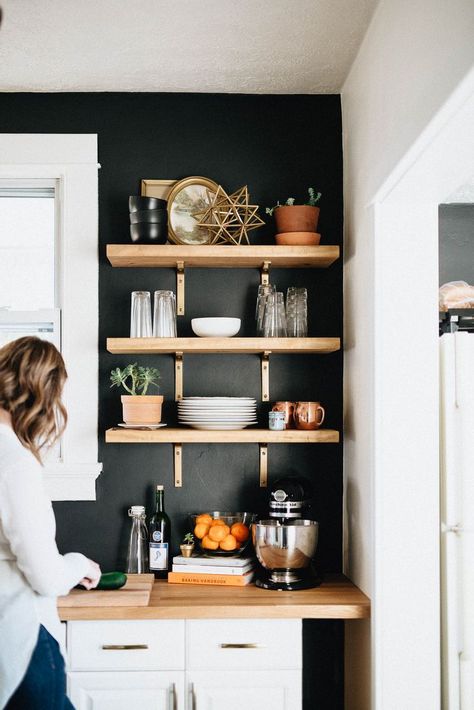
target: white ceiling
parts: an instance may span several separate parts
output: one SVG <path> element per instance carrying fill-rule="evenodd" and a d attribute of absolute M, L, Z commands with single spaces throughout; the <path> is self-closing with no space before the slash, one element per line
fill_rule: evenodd
<path fill-rule="evenodd" d="M 127 0 L 0 0 L 3 11 L 3 22 L 0 31 L 0 91 L 146 91 L 260 93 L 328 93 L 339 92 L 367 28 L 378 0 Z"/>

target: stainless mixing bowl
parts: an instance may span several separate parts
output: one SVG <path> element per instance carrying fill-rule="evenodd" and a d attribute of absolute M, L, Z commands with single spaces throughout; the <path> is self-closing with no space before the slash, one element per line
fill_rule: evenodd
<path fill-rule="evenodd" d="M 282 524 L 275 520 L 262 520 L 252 525 L 252 537 L 257 557 L 262 566 L 271 573 L 271 579 L 276 582 L 293 582 L 301 579 L 302 575 L 298 570 L 304 570 L 308 568 L 317 549 L 319 524 L 315 521 L 299 519 L 287 524 Z"/>

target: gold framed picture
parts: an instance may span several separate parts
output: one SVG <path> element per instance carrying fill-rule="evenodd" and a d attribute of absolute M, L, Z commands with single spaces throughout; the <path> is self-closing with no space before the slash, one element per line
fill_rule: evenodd
<path fill-rule="evenodd" d="M 207 178 L 199 176 L 192 176 L 176 182 L 171 188 L 167 197 L 168 203 L 168 239 L 177 244 L 197 245 L 210 243 L 212 236 L 208 229 L 199 226 L 199 217 L 195 216 L 206 211 L 209 207 L 213 197 L 219 187 L 217 183 Z"/>

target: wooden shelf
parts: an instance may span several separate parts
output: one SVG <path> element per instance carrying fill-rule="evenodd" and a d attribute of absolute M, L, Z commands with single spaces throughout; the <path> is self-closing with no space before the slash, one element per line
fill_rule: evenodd
<path fill-rule="evenodd" d="M 335 352 L 340 349 L 340 338 L 241 338 L 237 337 L 227 338 L 208 338 L 190 337 L 188 338 L 107 338 L 107 350 L 114 354 L 174 354 L 178 352 L 184 354 L 209 354 L 213 353 L 246 354 L 260 354 L 264 353 L 275 354 L 326 354 Z"/>
<path fill-rule="evenodd" d="M 105 436 L 106 443 L 152 443 L 156 444 L 169 443 L 175 444 L 194 443 L 249 443 L 266 444 L 270 443 L 291 444 L 298 444 L 339 443 L 339 431 L 328 429 L 321 429 L 312 431 L 296 430 L 274 431 L 267 429 L 258 429 L 250 428 L 241 430 L 219 431 L 200 430 L 183 427 L 173 428 L 164 427 L 157 430 L 149 430 L 113 428 L 107 430 Z"/>
<path fill-rule="evenodd" d="M 222 245 L 213 246 L 205 245 L 190 246 L 186 245 L 169 245 L 108 244 L 106 253 L 109 261 L 113 267 L 148 267 L 188 268 L 192 267 L 203 268 L 264 268 L 265 263 L 273 268 L 326 268 L 339 258 L 340 252 L 339 247 L 330 245 L 306 246 L 246 245 L 242 246 Z"/>
<path fill-rule="evenodd" d="M 245 587 L 222 587 L 174 584 L 169 584 L 165 581 L 155 582 L 149 606 L 133 607 L 102 606 L 98 607 L 63 607 L 58 610 L 62 621 L 77 620 L 150 619 L 181 619 L 252 618 L 365 619 L 370 617 L 370 600 L 362 591 L 343 575 L 326 575 L 320 587 L 313 589 L 290 592 L 282 591 L 276 592 L 258 588 L 252 584 Z"/>

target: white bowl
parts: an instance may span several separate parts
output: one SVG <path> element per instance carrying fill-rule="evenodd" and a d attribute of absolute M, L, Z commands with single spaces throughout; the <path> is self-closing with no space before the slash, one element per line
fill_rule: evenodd
<path fill-rule="evenodd" d="M 195 318 L 191 320 L 191 326 L 194 333 L 200 337 L 231 337 L 235 335 L 239 332 L 241 325 L 241 318 L 221 317 L 209 317 L 207 318 Z"/>

